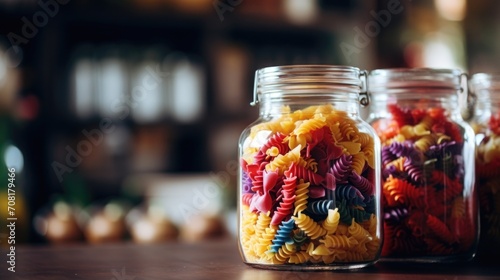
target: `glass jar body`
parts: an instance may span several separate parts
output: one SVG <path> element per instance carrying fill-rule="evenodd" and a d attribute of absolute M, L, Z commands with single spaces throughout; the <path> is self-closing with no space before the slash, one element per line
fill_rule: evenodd
<path fill-rule="evenodd" d="M 474 130 L 476 137 L 476 183 L 479 200 L 481 234 L 478 249 L 478 257 L 485 258 L 500 257 L 500 157 L 500 76 L 496 76 L 487 74 L 475 74 L 471 80 L 471 87 L 477 97 L 473 116 L 469 122 Z"/>
<path fill-rule="evenodd" d="M 239 209 L 239 244 L 244 263 L 261 268 L 299 270 L 326 270 L 360 268 L 375 263 L 379 258 L 382 243 L 381 224 L 379 140 L 371 126 L 358 117 L 358 99 L 347 98 L 348 92 L 336 91 L 327 93 L 315 91 L 314 83 L 307 86 L 299 97 L 284 90 L 279 98 L 269 98 L 264 92 L 260 103 L 261 115 L 259 119 L 242 132 L 239 144 L 239 158 L 240 164 L 238 205 Z"/>
<path fill-rule="evenodd" d="M 459 108 L 457 91 L 443 86 L 428 88 L 425 80 L 414 82 L 410 88 L 388 88 L 378 87 L 378 91 L 372 93 L 372 110 L 368 121 L 375 129 L 381 141 L 382 179 L 382 188 L 384 219 L 384 244 L 382 252 L 382 259 L 392 261 L 423 262 L 448 262 L 468 260 L 474 258 L 478 237 L 478 214 L 474 183 L 474 134 L 471 128 L 461 117 Z"/>

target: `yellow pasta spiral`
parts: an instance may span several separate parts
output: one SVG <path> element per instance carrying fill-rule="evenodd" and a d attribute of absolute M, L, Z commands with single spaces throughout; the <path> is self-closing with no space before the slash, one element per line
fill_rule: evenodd
<path fill-rule="evenodd" d="M 340 123 L 337 121 L 333 122 L 329 125 L 332 135 L 335 141 L 338 142 L 343 141 L 344 139 L 343 135 L 340 129 Z"/>
<path fill-rule="evenodd" d="M 318 167 L 318 163 L 314 160 L 316 159 L 312 158 L 306 159 L 300 158 L 298 165 L 303 167 L 314 172 L 315 173 L 317 173 Z"/>
<path fill-rule="evenodd" d="M 338 208 L 333 209 L 335 210 L 330 209 L 328 210 L 328 214 L 326 219 L 323 221 L 322 226 L 327 232 L 328 236 L 336 232 L 339 223 L 340 217 L 340 215 L 338 211 Z"/>
<path fill-rule="evenodd" d="M 269 250 L 276 233 L 276 230 L 271 228 L 266 228 L 264 233 L 263 233 L 261 238 L 259 238 L 257 243 L 255 245 L 255 251 L 257 255 L 261 255 L 262 256 Z"/>
<path fill-rule="evenodd" d="M 292 134 L 297 135 L 301 135 L 308 134 L 313 131 L 321 128 L 325 126 L 326 125 L 325 118 L 321 117 L 323 118 L 317 118 L 305 120 L 292 132 Z"/>
<path fill-rule="evenodd" d="M 360 242 L 366 240 L 371 240 L 372 238 L 370 234 L 359 224 L 356 222 L 355 222 L 354 218 L 353 218 L 351 226 L 349 226 L 348 231 L 349 234 L 353 237 Z"/>
<path fill-rule="evenodd" d="M 278 170 L 279 175 L 284 175 L 284 171 L 288 170 L 290 166 L 293 163 L 297 163 L 297 165 L 300 161 L 300 154 L 301 146 L 299 145 L 294 149 L 290 151 L 284 155 L 279 155 L 272 160 L 271 162 L 266 165 L 266 170 L 269 171 L 274 171 Z"/>
<path fill-rule="evenodd" d="M 324 246 L 329 249 L 348 249 L 354 247 L 354 246 L 359 244 L 358 240 L 357 240 L 353 237 L 348 237 L 345 235 L 327 235 L 319 242 Z M 318 247 L 322 245 L 320 243 L 320 245 Z"/>
<path fill-rule="evenodd" d="M 414 130 L 415 135 L 419 136 L 426 135 L 430 134 L 430 131 L 432 126 L 434 122 L 434 120 L 430 115 L 426 115 L 418 124 L 413 127 L 413 132 Z"/>
<path fill-rule="evenodd" d="M 296 185 L 295 198 L 294 207 L 295 205 L 294 215 L 296 215 L 307 209 L 307 203 L 309 188 L 310 183 L 308 182 L 303 182 L 303 180 L 301 180 L 299 184 Z"/>
<path fill-rule="evenodd" d="M 339 145 L 343 147 L 344 150 L 347 155 L 353 155 L 359 153 L 361 150 L 361 144 L 359 143 L 354 142 L 350 141 L 341 141 L 343 142 L 338 142 Z"/>
<path fill-rule="evenodd" d="M 298 217 L 292 217 L 295 221 L 296 225 L 301 229 L 312 239 L 316 239 L 326 234 L 326 230 L 324 229 L 317 223 L 308 216 L 306 214 L 300 213 L 299 212 Z"/>
<path fill-rule="evenodd" d="M 427 151 L 431 146 L 436 144 L 437 143 L 435 135 L 431 134 L 427 135 L 425 135 L 421 137 L 417 140 L 414 143 L 415 148 L 423 152 Z"/>
<path fill-rule="evenodd" d="M 365 155 L 363 152 L 359 152 L 361 153 L 352 154 L 352 162 L 351 166 L 354 172 L 359 175 L 362 174 L 365 164 Z"/>
<path fill-rule="evenodd" d="M 290 257 L 291 256 L 296 252 L 296 248 L 295 244 L 291 243 L 285 243 L 278 251 L 277 253 L 273 254 L 272 262 L 275 264 L 283 264 L 287 262 Z"/>
<path fill-rule="evenodd" d="M 353 121 L 349 119 L 345 119 L 344 121 L 340 122 L 340 126 L 339 127 L 342 134 L 345 138 L 347 140 L 354 141 L 358 141 L 359 139 L 359 131 L 356 125 Z"/>
<path fill-rule="evenodd" d="M 295 252 L 294 254 L 290 255 L 288 262 L 294 264 L 300 264 L 305 263 L 311 259 L 311 257 L 307 252 L 303 251 L 298 251 L 300 252 Z"/>

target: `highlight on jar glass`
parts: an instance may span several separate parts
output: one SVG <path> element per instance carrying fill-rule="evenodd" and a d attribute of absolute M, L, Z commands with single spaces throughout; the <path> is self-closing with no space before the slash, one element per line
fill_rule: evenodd
<path fill-rule="evenodd" d="M 255 267 L 276 269 L 325 270 L 359 268 L 375 263 L 379 258 L 382 243 L 380 189 L 380 143 L 372 127 L 359 117 L 360 103 L 367 106 L 366 73 L 356 68 L 344 66 L 298 65 L 262 68 L 256 72 L 253 104 L 258 104 L 260 110 L 259 119 L 243 131 L 239 143 L 239 247 L 244 262 Z"/>
<path fill-rule="evenodd" d="M 459 70 L 417 68 L 413 69 L 381 69 L 372 71 L 369 76 L 368 85 L 372 100 L 368 122 L 372 124 L 381 140 L 382 186 L 384 221 L 384 243 L 381 257 L 385 261 L 434 262 L 448 262 L 469 260 L 474 257 L 478 239 L 478 210 L 475 183 L 474 157 L 475 149 L 473 129 L 462 119 L 460 112 L 459 98 L 466 94 L 466 75 Z"/>
<path fill-rule="evenodd" d="M 496 75 L 484 73 L 479 73 L 472 76 L 469 85 L 475 97 L 474 113 L 470 123 L 476 134 L 476 183 L 479 200 L 480 212 L 480 239 L 478 249 L 478 257 L 500 257 L 500 147 L 500 75 Z"/>

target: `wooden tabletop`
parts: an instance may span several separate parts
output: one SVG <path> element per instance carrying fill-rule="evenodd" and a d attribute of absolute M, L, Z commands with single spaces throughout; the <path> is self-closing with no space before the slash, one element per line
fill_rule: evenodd
<path fill-rule="evenodd" d="M 235 239 L 220 240 L 193 244 L 179 243 L 165 243 L 154 245 L 140 245 L 129 243 L 97 245 L 76 244 L 60 246 L 44 245 L 26 245 L 16 247 L 16 273 L 7 270 L 6 255 L 6 248 L 1 248 L 0 279 L 87 279 L 132 280 L 175 279 L 189 280 L 200 279 L 234 280 L 277 279 L 283 280 L 330 279 L 354 280 L 359 279 L 367 280 L 374 279 L 414 280 L 427 279 L 455 280 L 468 279 L 500 279 L 500 261 L 496 264 L 485 264 L 476 260 L 467 263 L 448 265 L 439 264 L 415 265 L 379 262 L 375 266 L 353 271 L 334 271 L 306 272 L 278 271 L 253 268 L 243 263 L 238 252 Z"/>

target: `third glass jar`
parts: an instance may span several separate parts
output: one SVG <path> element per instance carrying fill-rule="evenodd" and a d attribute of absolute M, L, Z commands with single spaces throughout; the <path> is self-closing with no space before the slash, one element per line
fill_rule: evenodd
<path fill-rule="evenodd" d="M 496 75 L 484 73 L 479 73 L 472 76 L 470 83 L 470 87 L 476 98 L 473 117 L 470 122 L 476 134 L 476 179 L 480 210 L 480 218 L 481 236 L 478 248 L 478 257 L 485 258 L 496 258 L 500 257 L 500 173 L 498 172 L 500 169 L 500 75 Z"/>
<path fill-rule="evenodd" d="M 368 122 L 375 128 L 381 141 L 382 188 L 384 220 L 384 243 L 382 251 L 382 260 L 418 262 L 449 262 L 472 259 L 475 254 L 478 237 L 478 209 L 475 192 L 475 180 L 474 159 L 475 147 L 473 130 L 462 118 L 460 112 L 459 97 L 467 81 L 460 70 L 444 69 L 412 68 L 414 69 L 381 69 L 372 71 L 369 76 L 368 87 L 372 97 L 372 106 Z"/>

